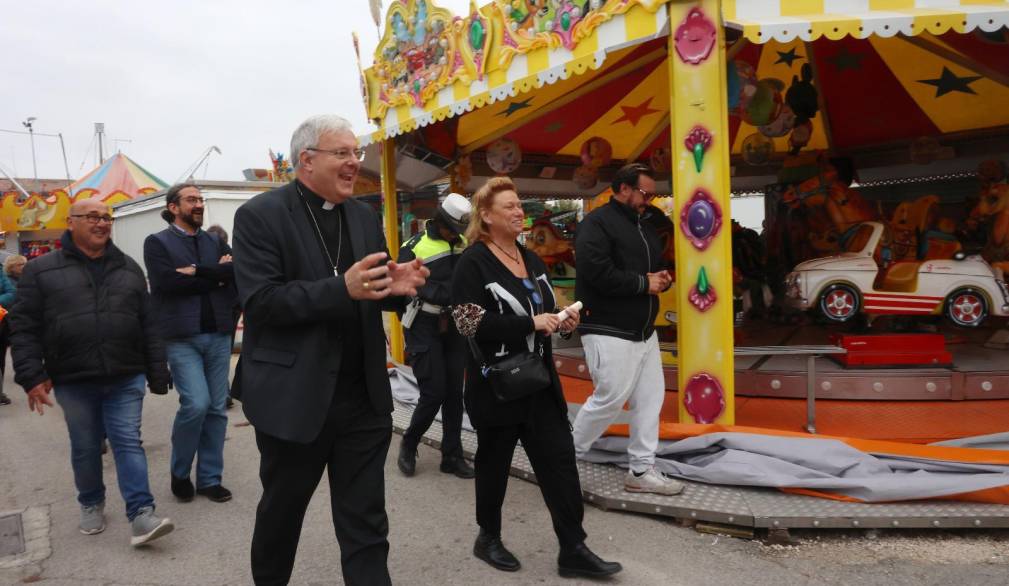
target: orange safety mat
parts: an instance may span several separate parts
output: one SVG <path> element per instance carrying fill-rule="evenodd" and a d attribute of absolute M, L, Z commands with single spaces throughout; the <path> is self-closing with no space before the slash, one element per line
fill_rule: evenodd
<path fill-rule="evenodd" d="M 818 399 L 816 403 L 816 428 L 822 435 L 922 444 L 1001 432 L 1009 430 L 1009 400 L 935 401 L 867 401 Z M 806 422 L 806 401 L 802 399 L 788 399 L 736 396 L 736 423 L 741 426 L 804 433 Z M 591 381 L 561 375 L 564 394 L 569 403 L 583 404 L 593 389 Z M 662 422 L 676 423 L 678 419 L 678 393 L 667 391 L 660 417 Z"/>

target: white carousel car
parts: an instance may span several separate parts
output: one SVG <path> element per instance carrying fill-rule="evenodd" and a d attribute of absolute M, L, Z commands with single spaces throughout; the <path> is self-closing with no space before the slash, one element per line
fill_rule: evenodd
<path fill-rule="evenodd" d="M 878 222 L 864 222 L 854 230 L 843 253 L 800 263 L 786 278 L 786 298 L 789 306 L 803 310 L 816 309 L 832 322 L 847 322 L 859 313 L 894 315 L 945 315 L 958 326 L 977 327 L 990 315 L 1009 316 L 1009 292 L 1001 274 L 997 275 L 991 266 L 979 256 L 968 256 L 958 253 L 953 258 L 891 263 L 883 266 L 877 264 L 876 253 L 884 233 L 884 225 Z"/>

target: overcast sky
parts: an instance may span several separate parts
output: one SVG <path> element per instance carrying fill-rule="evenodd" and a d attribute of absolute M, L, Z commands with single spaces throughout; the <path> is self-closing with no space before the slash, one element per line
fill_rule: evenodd
<path fill-rule="evenodd" d="M 167 2 L 92 0 L 77 2 L 45 0 L 0 0 L 0 26 L 4 47 L 0 55 L 0 68 L 5 82 L 0 97 L 0 130 L 23 130 L 22 121 L 35 115 L 35 132 L 64 135 L 71 176 L 76 179 L 96 166 L 96 152 L 88 153 L 96 122 L 105 122 L 108 150 L 121 150 L 166 182 L 172 183 L 213 144 L 223 152 L 211 155 L 206 179 L 240 180 L 242 168 L 269 166 L 268 148 L 287 154 L 291 132 L 307 115 L 336 112 L 350 119 L 359 134 L 371 130 L 360 95 L 351 32 L 358 31 L 365 68 L 370 64 L 378 36 L 366 0 L 294 0 L 285 2 L 254 0 L 174 0 Z M 0 165 L 22 177 L 32 177 L 30 137 L 0 132 Z M 66 176 L 57 139 L 36 136 L 39 177 L 60 178 Z M 468 0 L 438 0 L 438 4 L 462 16 L 468 9 Z M 391 0 L 383 1 L 383 15 Z"/>

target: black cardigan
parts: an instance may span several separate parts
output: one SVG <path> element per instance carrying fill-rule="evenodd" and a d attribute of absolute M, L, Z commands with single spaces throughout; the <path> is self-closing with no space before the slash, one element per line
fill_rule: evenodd
<path fill-rule="evenodd" d="M 454 273 L 452 285 L 452 305 L 457 306 L 465 304 L 476 304 L 486 310 L 476 331 L 475 340 L 488 362 L 493 363 L 515 354 L 528 351 L 527 336 L 535 331 L 531 315 L 518 315 L 500 293 L 504 290 L 525 307 L 526 314 L 531 314 L 530 303 L 522 281 L 500 262 L 483 242 L 474 242 L 460 257 Z M 567 418 L 567 407 L 553 362 L 551 340 L 536 334 L 544 345 L 543 357 L 554 384 L 541 391 L 515 401 L 501 402 L 495 397 L 487 380 L 482 376 L 480 366 L 471 353 L 467 353 L 465 392 L 465 405 L 471 421 L 476 428 L 519 424 L 527 421 L 533 409 L 554 409 L 559 417 Z M 556 303 L 544 263 L 538 256 L 519 246 L 530 276 L 538 279 L 544 307 L 554 312 Z"/>

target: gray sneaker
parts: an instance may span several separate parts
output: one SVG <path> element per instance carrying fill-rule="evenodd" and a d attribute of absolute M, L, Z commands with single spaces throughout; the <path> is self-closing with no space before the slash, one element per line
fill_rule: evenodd
<path fill-rule="evenodd" d="M 79 527 L 81 533 L 87 535 L 92 535 L 100 533 L 105 530 L 104 507 L 104 502 L 91 506 L 81 506 L 81 517 Z"/>
<path fill-rule="evenodd" d="M 157 517 L 154 513 L 153 507 L 145 507 L 140 509 L 139 514 L 132 520 L 132 530 L 131 545 L 135 547 L 144 545 L 173 531 L 174 527 L 170 519 Z"/>

